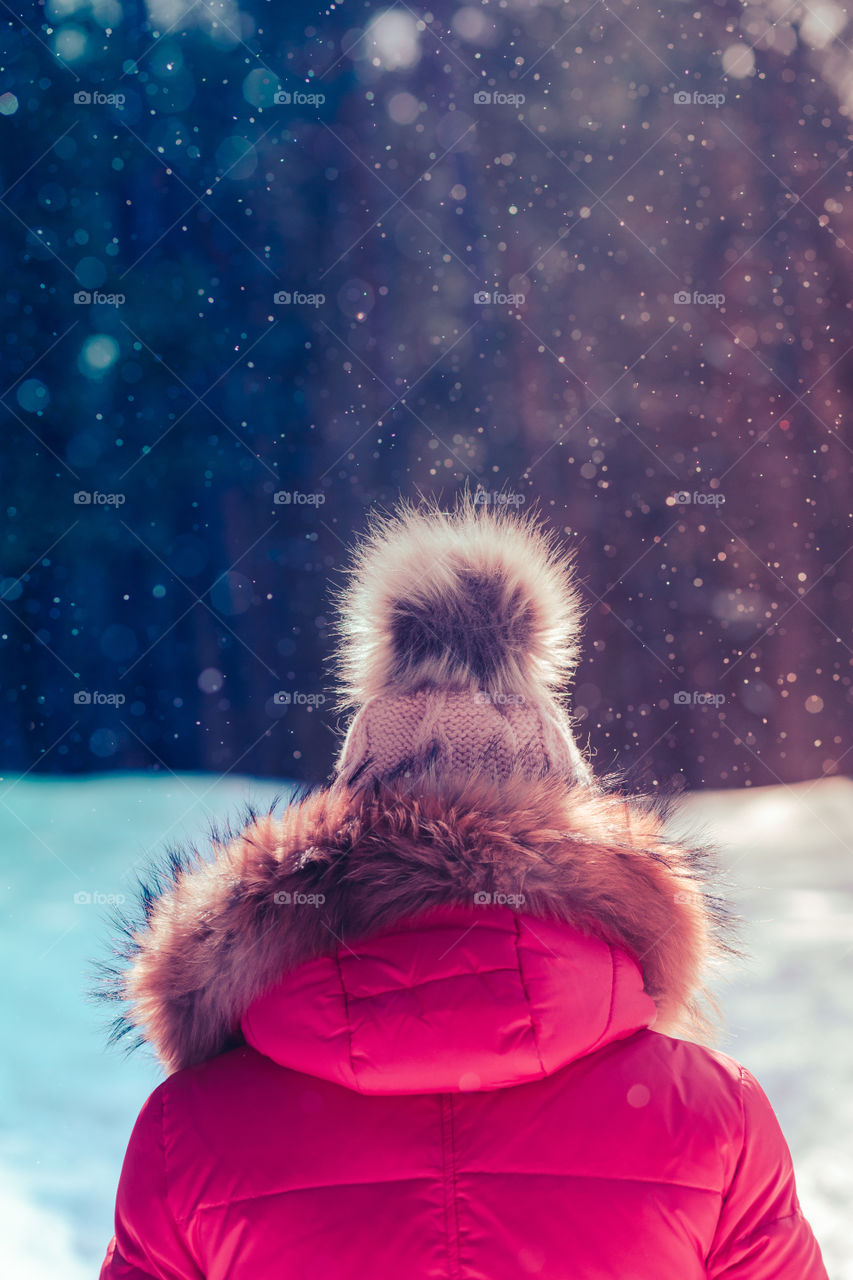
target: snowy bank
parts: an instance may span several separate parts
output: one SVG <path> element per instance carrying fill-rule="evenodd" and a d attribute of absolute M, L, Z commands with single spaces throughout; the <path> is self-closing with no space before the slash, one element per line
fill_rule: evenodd
<path fill-rule="evenodd" d="M 682 808 L 681 819 L 706 831 L 718 845 L 731 883 L 731 896 L 743 919 L 742 943 L 750 959 L 714 985 L 728 1026 L 719 1047 L 735 1056 L 758 1077 L 776 1109 L 793 1153 L 801 1202 L 819 1240 L 831 1280 L 853 1280 L 853 1095 L 850 1090 L 853 1038 L 853 781 L 839 776 L 801 784 L 691 795 Z"/>

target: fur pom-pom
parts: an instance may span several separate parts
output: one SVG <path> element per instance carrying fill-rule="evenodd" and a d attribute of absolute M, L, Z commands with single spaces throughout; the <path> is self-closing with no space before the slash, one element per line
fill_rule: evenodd
<path fill-rule="evenodd" d="M 390 515 L 374 515 L 366 538 L 354 553 L 347 584 L 338 597 L 338 646 L 336 665 L 342 707 L 358 707 L 374 696 L 409 693 L 424 684 L 481 690 L 491 695 L 518 695 L 533 701 L 560 693 L 576 665 L 581 610 L 573 578 L 573 559 L 536 517 L 504 505 L 485 505 L 468 492 L 449 514 L 432 503 L 403 503 Z"/>

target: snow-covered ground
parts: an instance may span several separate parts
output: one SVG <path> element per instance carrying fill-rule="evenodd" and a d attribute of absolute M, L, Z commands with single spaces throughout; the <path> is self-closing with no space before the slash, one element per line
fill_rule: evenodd
<path fill-rule="evenodd" d="M 233 816 L 246 798 L 262 804 L 287 788 L 260 781 L 196 776 L 113 775 L 87 778 L 10 778 L 0 783 L 0 828 L 6 908 L 0 946 L 3 974 L 5 1046 L 0 1062 L 0 1139 L 0 1225 L 5 1275 L 14 1280 L 92 1280 L 111 1232 L 113 1197 L 124 1148 L 139 1106 L 161 1076 L 150 1058 L 103 1049 L 104 1012 L 83 998 L 90 981 L 89 961 L 106 953 L 105 895 L 130 895 L 133 865 L 171 840 L 202 839 L 208 817 Z M 853 781 L 831 778 L 814 783 L 689 797 L 678 820 L 703 827 L 722 844 L 736 906 L 748 922 L 743 935 L 751 963 L 715 983 L 729 1027 L 720 1045 L 756 1073 L 776 1107 L 794 1155 L 801 1200 L 821 1243 L 831 1280 L 853 1280 L 853 1095 L 849 1086 L 853 1056 Z"/>
<path fill-rule="evenodd" d="M 85 999 L 92 982 L 91 960 L 107 955 L 107 906 L 97 900 L 104 895 L 132 895 L 133 868 L 169 841 L 202 840 L 209 814 L 221 818 L 234 814 L 244 800 L 268 801 L 282 788 L 245 779 L 218 779 L 203 775 L 125 775 L 79 778 L 29 778 L 0 782 L 0 844 L 6 901 L 0 947 L 3 981 L 4 1050 L 0 1060 L 0 1237 L 3 1241 L 4 1276 L 19 1280 L 94 1280 L 111 1234 L 115 1187 L 129 1133 L 141 1103 L 162 1077 L 152 1059 L 105 1049 L 105 1009 Z"/>
<path fill-rule="evenodd" d="M 853 1091 L 850 1084 L 853 1065 L 853 780 L 837 777 L 804 784 L 691 795 L 681 812 L 694 830 L 697 822 L 718 842 L 732 886 L 731 897 L 745 922 L 741 938 L 751 960 L 714 985 L 729 1029 L 719 1046 L 756 1074 L 775 1107 L 793 1154 L 801 1203 L 821 1245 L 830 1280 L 853 1280 Z"/>

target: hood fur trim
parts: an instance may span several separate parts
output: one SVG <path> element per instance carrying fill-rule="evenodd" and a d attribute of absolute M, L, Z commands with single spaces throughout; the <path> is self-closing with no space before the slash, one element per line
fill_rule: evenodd
<path fill-rule="evenodd" d="M 558 778 L 514 779 L 499 786 L 486 777 L 419 778 L 416 791 L 403 779 L 356 793 L 338 789 L 318 790 L 290 803 L 282 814 L 251 815 L 241 832 L 213 833 L 212 858 L 193 850 L 171 853 L 168 868 L 141 890 L 142 923 L 122 922 L 126 941 L 113 966 L 104 966 L 101 994 L 127 1006 L 114 1025 L 112 1040 L 136 1032 L 136 1042 L 149 1041 L 168 1072 L 203 1061 L 239 1043 L 239 1019 L 252 1002 L 289 970 L 441 903 L 475 904 L 474 894 L 523 894 L 525 915 L 565 921 L 628 951 L 641 966 L 646 990 L 658 1007 L 657 1029 L 704 1040 L 709 1035 L 708 1005 L 717 1010 L 701 983 L 706 962 L 737 952 L 730 939 L 734 916 L 706 884 L 714 862 L 710 850 L 667 842 L 662 833 L 663 812 L 648 803 L 566 784 Z M 298 894 L 323 895 L 322 906 L 282 905 Z"/>

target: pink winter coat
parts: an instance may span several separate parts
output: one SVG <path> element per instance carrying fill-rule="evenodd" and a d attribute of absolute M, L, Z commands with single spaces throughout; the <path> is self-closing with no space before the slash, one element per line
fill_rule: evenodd
<path fill-rule="evenodd" d="M 415 797 L 392 785 L 372 796 L 323 791 L 218 843 L 213 861 L 190 860 L 176 869 L 134 937 L 118 992 L 130 1005 L 128 1021 L 153 1043 L 170 1074 L 145 1103 L 131 1138 L 118 1192 L 115 1229 L 100 1280 L 525 1280 L 827 1280 L 819 1249 L 799 1206 L 790 1155 L 773 1110 L 755 1079 L 728 1056 L 666 1033 L 694 1012 L 700 968 L 724 943 L 725 909 L 702 885 L 707 855 L 664 842 L 657 818 L 636 805 L 544 780 L 495 787 L 483 782 L 423 787 Z"/>

